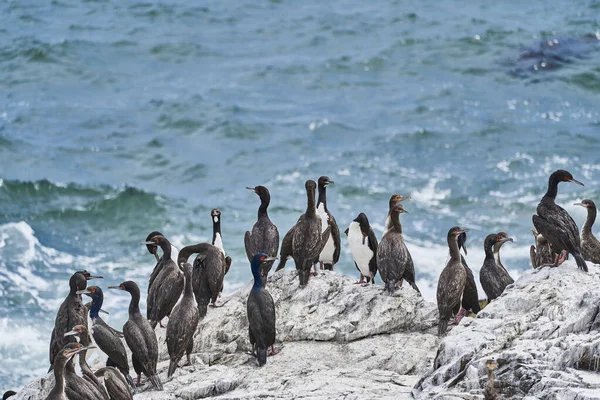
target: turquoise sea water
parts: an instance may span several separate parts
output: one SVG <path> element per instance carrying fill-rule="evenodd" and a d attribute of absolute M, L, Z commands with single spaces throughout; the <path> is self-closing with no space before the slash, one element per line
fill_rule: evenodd
<path fill-rule="evenodd" d="M 48 370 L 48 343 L 56 311 L 68 291 L 68 277 L 83 268 L 105 277 L 102 287 L 134 278 L 144 290 L 155 259 L 139 244 L 151 230 L 160 230 L 179 247 L 211 238 L 210 209 L 221 208 L 224 245 L 234 262 L 224 287 L 229 293 L 251 280 L 242 237 L 255 221 L 259 198 L 243 188 L 263 184 L 272 191 L 270 214 L 283 236 L 305 208 L 304 181 L 327 175 L 337 183 L 328 190 L 329 207 L 343 230 L 359 212 L 365 212 L 380 237 L 392 192 L 412 196 L 402 217 L 407 243 L 415 261 L 418 284 L 427 299 L 434 300 L 437 278 L 447 258 L 446 233 L 454 224 L 470 228 L 468 264 L 476 271 L 482 265 L 482 240 L 489 232 L 507 231 L 516 241 L 506 245 L 502 260 L 514 276 L 529 268 L 531 216 L 553 170 L 564 167 L 587 186 L 561 185 L 558 200 L 582 226 L 585 211 L 570 204 L 584 198 L 598 199 L 600 179 L 600 1 L 467 2 L 399 1 L 202 1 L 56 1 L 22 0 L 0 2 L 0 228 L 0 391 L 17 388 Z M 106 305 L 112 325 L 120 327 L 126 318 L 127 295 L 107 293 Z M 358 276 L 344 238 L 342 255 L 337 272 Z"/>

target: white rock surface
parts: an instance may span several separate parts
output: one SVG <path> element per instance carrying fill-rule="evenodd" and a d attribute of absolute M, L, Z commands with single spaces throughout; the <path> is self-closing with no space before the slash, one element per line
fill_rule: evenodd
<path fill-rule="evenodd" d="M 163 329 L 157 328 L 161 350 L 159 368 L 165 391 L 150 391 L 146 385 L 134 399 L 197 399 L 210 397 L 218 399 L 411 399 L 481 399 L 488 382 L 485 362 L 491 358 L 497 360 L 495 391 L 501 399 L 539 399 L 600 400 L 600 291 L 600 267 L 590 264 L 590 274 L 577 270 L 574 262 L 568 261 L 559 268 L 528 271 L 499 298 L 492 302 L 475 318 L 466 318 L 441 341 L 436 337 L 437 307 L 421 298 L 408 286 L 392 297 L 383 294 L 381 285 L 363 287 L 353 284 L 354 280 L 328 271 L 311 279 L 306 289 L 299 289 L 296 272 L 276 273 L 268 287 L 276 303 L 279 354 L 269 358 L 265 367 L 257 368 L 248 353 L 249 349 L 245 303 L 250 285 L 222 300 L 223 307 L 209 310 L 207 317 L 200 323 L 195 340 L 194 364 L 177 370 L 172 380 L 166 377 L 168 362 Z M 27 386 L 15 399 L 42 400 L 53 384 L 53 377 L 49 376 Z"/>

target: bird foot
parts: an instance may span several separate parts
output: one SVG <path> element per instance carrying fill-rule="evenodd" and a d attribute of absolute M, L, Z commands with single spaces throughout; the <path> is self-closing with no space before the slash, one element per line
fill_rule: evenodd
<path fill-rule="evenodd" d="M 456 324 L 458 325 L 462 319 L 466 316 L 468 312 L 467 311 L 465 308 L 461 308 L 458 313 L 456 317 Z"/>
<path fill-rule="evenodd" d="M 167 326 L 168 325 L 163 325 L 161 320 L 160 322 L 159 320 L 159 326 L 162 328 L 166 328 Z"/>
<path fill-rule="evenodd" d="M 274 346 L 270 346 L 272 347 L 267 351 L 267 355 L 269 356 L 273 356 L 279 353 L 281 349 L 275 349 Z"/>
<path fill-rule="evenodd" d="M 220 308 L 224 306 L 224 304 L 220 304 L 218 305 L 215 303 L 213 303 L 209 305 L 209 307 L 214 308 Z"/>
<path fill-rule="evenodd" d="M 361 274 L 360 276 L 360 280 L 354 283 L 357 284 L 361 284 L 365 283 L 364 275 Z"/>

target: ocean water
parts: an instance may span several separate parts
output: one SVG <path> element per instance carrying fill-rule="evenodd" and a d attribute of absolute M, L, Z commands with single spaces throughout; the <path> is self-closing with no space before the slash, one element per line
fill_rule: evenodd
<path fill-rule="evenodd" d="M 213 1 L 20 0 L 0 2 L 0 229 L 0 391 L 16 389 L 48 369 L 48 344 L 56 311 L 68 291 L 68 276 L 81 268 L 104 276 L 103 287 L 133 278 L 144 290 L 155 259 L 139 244 L 151 230 L 160 230 L 178 247 L 211 238 L 210 209 L 221 208 L 224 246 L 234 260 L 224 287 L 229 293 L 251 280 L 242 235 L 254 224 L 259 200 L 246 186 L 266 185 L 273 195 L 269 214 L 283 236 L 305 209 L 304 181 L 327 175 L 337 183 L 328 189 L 329 207 L 343 230 L 359 212 L 365 212 L 380 237 L 387 212 L 387 202 L 392 192 L 412 196 L 402 217 L 406 240 L 415 262 L 418 285 L 427 299 L 434 301 L 437 278 L 447 258 L 446 233 L 454 224 L 470 228 L 467 262 L 477 272 L 483 260 L 482 241 L 489 232 L 506 231 L 516 240 L 504 246 L 503 261 L 515 278 L 529 267 L 531 217 L 553 170 L 564 167 L 587 186 L 561 184 L 558 200 L 582 226 L 586 211 L 571 204 L 584 198 L 598 199 L 600 160 L 600 0 L 508 2 L 360 1 Z M 105 307 L 115 328 L 121 327 L 127 316 L 128 295 L 106 291 Z M 345 238 L 337 272 L 358 277 Z"/>

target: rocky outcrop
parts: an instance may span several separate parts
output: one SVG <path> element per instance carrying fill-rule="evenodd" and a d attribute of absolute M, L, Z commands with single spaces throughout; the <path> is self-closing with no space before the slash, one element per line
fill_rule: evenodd
<path fill-rule="evenodd" d="M 432 371 L 426 374 L 417 386 L 414 393 L 417 398 L 452 399 L 481 399 L 488 384 L 486 361 L 494 358 L 498 366 L 495 370 L 495 393 L 502 399 L 600 399 L 600 272 L 599 268 L 591 264 L 589 274 L 578 270 L 574 262 L 567 262 L 557 268 L 546 268 L 536 271 L 528 271 L 517 282 L 506 289 L 502 296 L 485 307 L 475 319 L 468 318 L 448 334 L 441 343 Z"/>
<path fill-rule="evenodd" d="M 394 297 L 383 294 L 381 286 L 356 286 L 353 279 L 327 271 L 311 279 L 306 288 L 299 289 L 296 271 L 274 274 L 267 287 L 275 301 L 277 317 L 277 345 L 280 353 L 270 358 L 265 366 L 259 369 L 249 355 L 248 324 L 246 313 L 246 301 L 251 285 L 221 300 L 223 307 L 209 309 L 207 316 L 200 322 L 195 338 L 193 365 L 178 369 L 171 380 L 167 379 L 168 356 L 164 340 L 165 330 L 157 328 L 161 350 L 158 369 L 165 388 L 164 392 L 146 391 L 136 394 L 135 399 L 196 399 L 210 397 L 222 399 L 243 399 L 266 398 L 288 399 L 305 398 L 317 399 L 336 398 L 411 398 L 410 392 L 421 375 L 431 368 L 438 340 L 434 335 L 437 322 L 437 307 L 432 303 L 426 302 L 409 287 L 399 290 Z M 42 399 L 54 382 L 50 375 L 42 381 L 33 382 L 20 393 L 18 399 Z"/>

